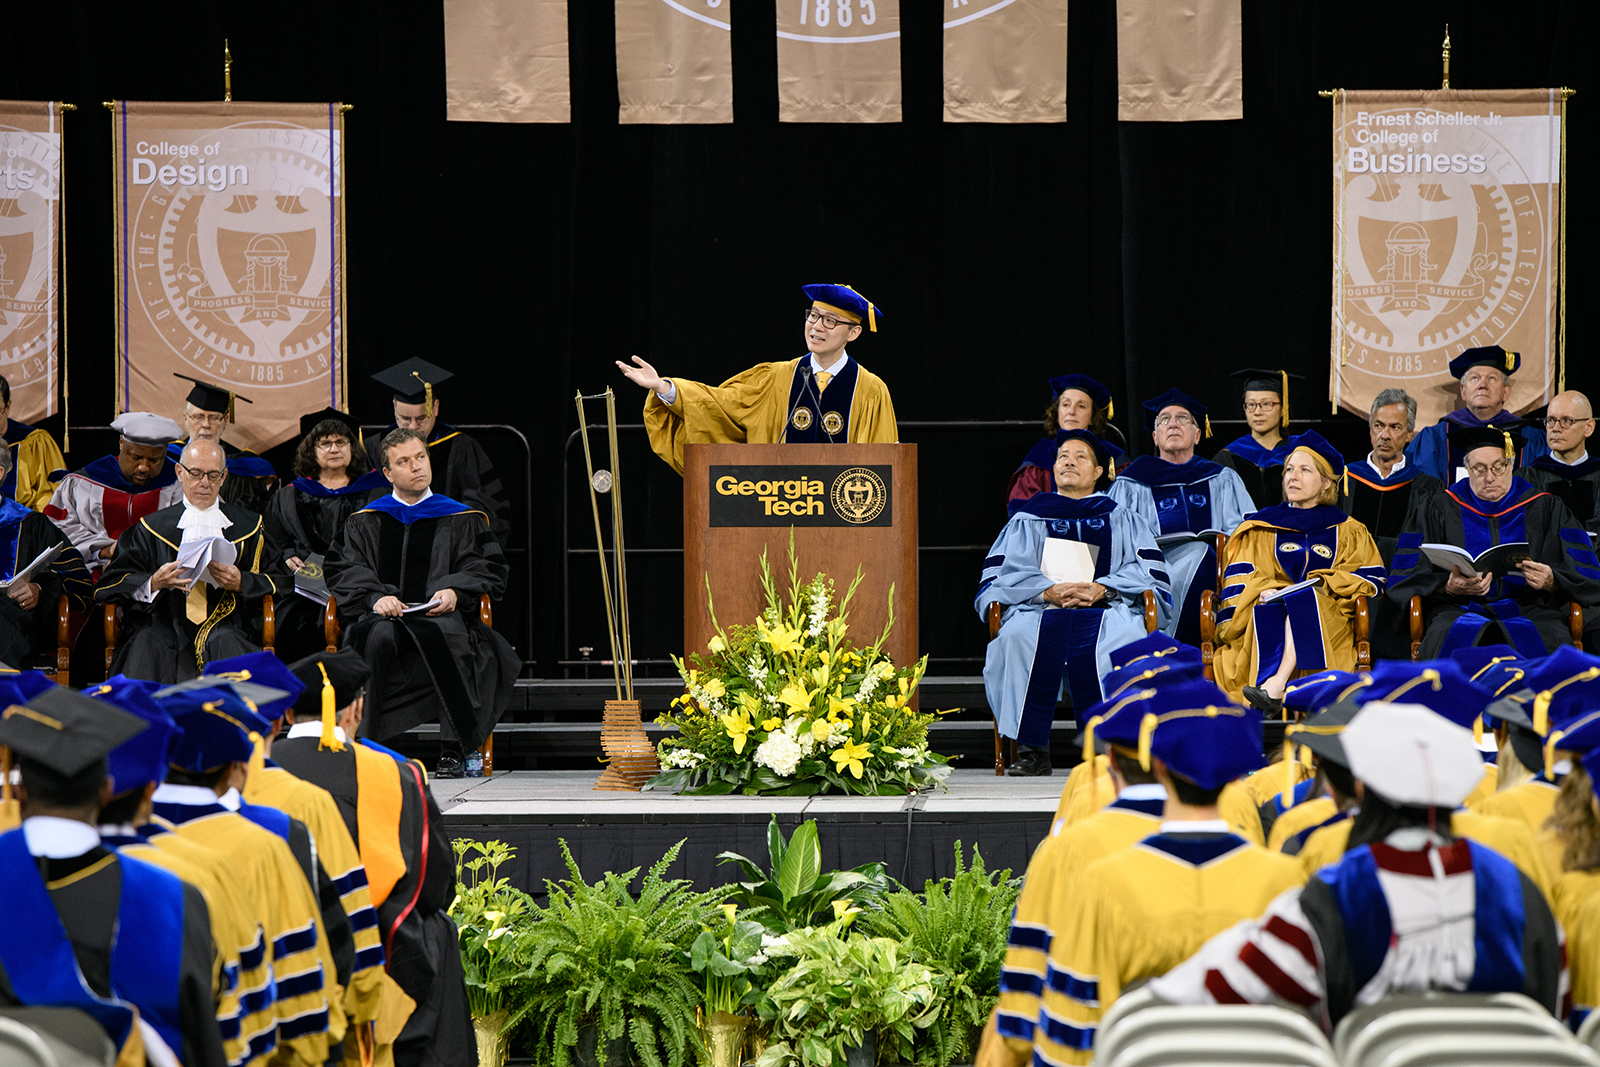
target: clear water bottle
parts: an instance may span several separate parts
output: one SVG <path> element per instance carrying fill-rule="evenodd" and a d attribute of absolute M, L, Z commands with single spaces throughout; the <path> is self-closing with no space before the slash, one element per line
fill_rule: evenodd
<path fill-rule="evenodd" d="M 483 754 L 478 751 L 473 751 L 466 754 L 464 765 L 464 773 L 467 778 L 482 778 L 484 774 L 484 761 Z"/>

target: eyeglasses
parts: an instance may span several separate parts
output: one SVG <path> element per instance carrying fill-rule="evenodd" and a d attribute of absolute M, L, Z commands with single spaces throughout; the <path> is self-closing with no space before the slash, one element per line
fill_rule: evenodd
<path fill-rule="evenodd" d="M 190 421 L 199 423 L 203 425 L 221 425 L 225 420 L 225 415 L 221 413 L 197 412 L 193 412 L 186 417 Z"/>
<path fill-rule="evenodd" d="M 1511 460 L 1501 459 L 1489 465 L 1481 464 L 1475 464 L 1468 467 L 1467 471 L 1471 477 L 1481 478 L 1492 472 L 1497 477 L 1503 476 L 1511 470 L 1512 464 Z"/>
<path fill-rule="evenodd" d="M 330 438 L 317 443 L 315 447 L 319 450 L 337 450 L 351 447 L 349 441 L 343 438 Z"/>
<path fill-rule="evenodd" d="M 226 475 L 226 470 L 204 471 L 195 469 L 181 463 L 175 465 L 192 478 L 205 481 L 212 485 L 221 485 Z"/>
<path fill-rule="evenodd" d="M 1585 419 L 1561 417 L 1546 417 L 1543 424 L 1548 428 L 1554 428 L 1558 430 L 1564 430 L 1581 423 L 1592 421 L 1591 419 Z"/>
<path fill-rule="evenodd" d="M 1280 401 L 1276 400 L 1268 401 L 1244 402 L 1244 410 L 1248 413 L 1252 413 L 1268 411 L 1276 408 L 1280 406 Z"/>
<path fill-rule="evenodd" d="M 808 325 L 816 323 L 820 320 L 826 329 L 831 331 L 842 324 L 847 324 L 847 320 L 843 320 L 835 316 L 822 313 L 814 309 L 807 309 L 805 316 L 805 320 Z M 848 325 L 855 325 L 853 322 Z"/>
<path fill-rule="evenodd" d="M 1154 421 L 1155 427 L 1160 428 L 1172 423 L 1182 426 L 1194 427 L 1197 421 L 1189 414 L 1183 412 L 1176 415 L 1160 415 Z"/>

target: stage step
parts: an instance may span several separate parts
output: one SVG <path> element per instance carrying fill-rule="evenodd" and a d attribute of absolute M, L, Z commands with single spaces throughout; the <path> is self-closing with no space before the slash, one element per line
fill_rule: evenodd
<path fill-rule="evenodd" d="M 537 718 L 545 721 L 566 720 L 600 722 L 605 700 L 616 698 L 616 686 L 610 678 L 585 679 L 517 679 L 506 718 L 527 721 Z M 922 709 L 957 709 L 957 713 L 987 718 L 989 713 L 981 675 L 925 677 L 919 688 Z M 670 702 L 684 691 L 682 680 L 673 678 L 637 678 L 634 683 L 635 698 L 640 700 L 647 718 L 668 709 Z"/>

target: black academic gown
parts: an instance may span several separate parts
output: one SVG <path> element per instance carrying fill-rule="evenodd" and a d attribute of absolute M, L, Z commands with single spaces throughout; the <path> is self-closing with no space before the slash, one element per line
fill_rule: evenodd
<path fill-rule="evenodd" d="M 1213 458 L 1215 462 L 1234 471 L 1238 474 L 1253 502 L 1261 509 L 1283 503 L 1282 484 L 1284 463 L 1289 453 L 1287 438 L 1281 441 L 1277 447 L 1269 450 L 1257 443 L 1252 434 L 1246 434 L 1226 445 Z"/>
<path fill-rule="evenodd" d="M 269 594 L 280 600 L 290 582 L 260 515 L 225 502 L 220 507 L 232 524 L 224 533 L 235 546 L 242 578 L 238 594 L 205 583 L 208 615 L 203 625 L 187 620 L 185 593 L 174 589 L 162 590 L 149 605 L 135 600 L 134 595 L 160 566 L 175 561 L 183 532 L 177 527 L 185 506 L 182 502 L 148 515 L 119 538 L 116 552 L 95 591 L 97 601 L 116 603 L 122 608 L 121 639 L 111 671 L 170 684 L 196 677 L 205 662 L 260 651 L 261 598 Z"/>
<path fill-rule="evenodd" d="M 1341 496 L 1339 507 L 1352 517 L 1366 525 L 1376 543 L 1385 566 L 1392 570 L 1400 535 L 1418 501 L 1442 491 L 1444 487 L 1438 479 L 1421 471 L 1415 463 L 1409 463 L 1384 478 L 1366 459 L 1347 464 L 1346 490 Z M 1375 659 L 1409 659 L 1408 612 L 1384 596 L 1371 601 L 1370 636 Z"/>
<path fill-rule="evenodd" d="M 7 594 L 0 593 L 0 662 L 17 667 L 26 666 L 34 652 L 44 653 L 55 647 L 58 600 L 65 592 L 72 610 L 81 611 L 88 606 L 93 586 L 83 559 L 68 539 L 51 520 L 11 499 L 0 497 L 0 580 L 6 580 L 52 545 L 59 547 L 56 556 L 33 573 L 29 579 L 41 588 L 35 609 L 26 611 Z"/>
<path fill-rule="evenodd" d="M 1539 456 L 1517 473 L 1536 488 L 1550 493 L 1565 504 L 1593 541 L 1600 537 L 1600 467 L 1600 456 L 1591 456 L 1581 463 L 1570 465 L 1561 462 L 1553 456 Z"/>
<path fill-rule="evenodd" d="M 481 594 L 497 599 L 504 595 L 508 572 L 501 547 L 488 528 L 485 515 L 449 498 L 437 494 L 409 509 L 390 494 L 351 516 L 325 564 L 330 594 L 337 600 L 348 643 L 368 660 L 374 671 L 366 718 L 372 737 L 383 740 L 443 714 L 441 729 L 468 750 L 480 747 L 505 709 L 521 663 L 506 639 L 480 622 L 477 606 Z M 374 614 L 371 607 L 385 596 L 396 596 L 406 604 L 421 604 L 442 587 L 456 591 L 458 609 L 445 615 L 410 614 L 395 620 Z"/>
<path fill-rule="evenodd" d="M 1507 642 L 1526 656 L 1540 656 L 1571 640 L 1567 619 L 1569 601 L 1578 601 L 1588 619 L 1600 618 L 1600 565 L 1586 535 L 1563 503 L 1517 477 L 1505 497 L 1488 503 L 1474 496 L 1467 478 L 1418 503 L 1400 538 L 1392 566 L 1388 596 L 1402 612 L 1413 595 L 1421 596 L 1426 626 L 1421 647 L 1421 658 L 1431 659 L 1471 645 Z M 1494 580 L 1487 596 L 1462 598 L 1444 591 L 1450 572 L 1436 567 L 1418 547 L 1424 543 L 1452 544 L 1477 555 L 1495 545 L 1527 541 L 1530 557 L 1553 568 L 1556 587 L 1546 592 L 1531 589 L 1516 570 Z"/>
<path fill-rule="evenodd" d="M 510 533 L 510 507 L 501 481 L 485 450 L 475 439 L 447 424 L 436 423 L 427 443 L 434 477 L 433 490 L 483 512 L 488 517 L 491 531 L 502 545 L 507 544 Z M 381 441 L 397 427 L 392 424 L 384 430 L 369 436 L 365 443 L 373 470 L 382 471 Z"/>
<path fill-rule="evenodd" d="M 116 948 L 122 899 L 122 864 L 129 861 L 99 846 L 75 858 L 36 860 L 84 981 L 100 998 L 114 995 L 138 1003 L 127 990 L 113 990 L 113 958 Z M 212 985 L 214 948 L 207 906 L 198 888 L 181 882 L 183 898 L 182 945 L 176 982 L 181 1046 L 172 1048 L 186 1067 L 226 1067 L 227 1061 L 218 1024 Z M 25 1006 L 4 967 L 0 965 L 0 1006 Z M 174 980 L 166 975 L 162 984 Z"/>
<path fill-rule="evenodd" d="M 455 927 L 445 913 L 454 896 L 453 858 L 439 807 L 426 786 L 426 773 L 419 765 L 368 741 L 362 741 L 364 759 L 377 753 L 397 764 L 400 782 L 400 807 L 396 813 L 396 837 L 406 870 L 376 907 L 385 944 L 388 973 L 418 1005 L 394 1046 L 396 1067 L 472 1067 L 477 1061 Z M 275 740 L 273 761 L 291 773 L 330 792 L 359 848 L 361 844 L 357 813 L 361 808 L 361 777 L 353 744 L 338 752 L 320 748 L 318 737 Z"/>

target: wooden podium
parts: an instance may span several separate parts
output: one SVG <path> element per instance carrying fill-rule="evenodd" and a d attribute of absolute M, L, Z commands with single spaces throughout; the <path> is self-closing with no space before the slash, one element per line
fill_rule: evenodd
<path fill-rule="evenodd" d="M 872 645 L 886 622 L 888 589 L 895 587 L 895 625 L 883 649 L 899 667 L 918 659 L 918 517 L 916 445 L 906 444 L 692 444 L 685 447 L 684 546 L 685 650 L 703 653 L 715 631 L 706 602 L 707 575 L 721 626 L 752 625 L 764 605 L 758 561 L 764 547 L 779 595 L 787 597 L 789 536 L 792 526 L 801 582 L 808 582 L 822 571 L 835 581 L 834 613 L 860 566 L 863 578 L 849 609 L 849 638 L 861 648 Z"/>

